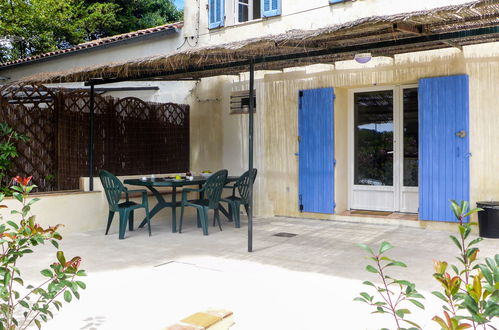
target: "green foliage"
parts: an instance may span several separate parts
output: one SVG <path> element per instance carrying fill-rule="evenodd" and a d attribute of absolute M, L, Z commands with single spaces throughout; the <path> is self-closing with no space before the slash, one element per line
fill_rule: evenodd
<path fill-rule="evenodd" d="M 69 47 L 82 42 L 113 35 L 181 20 L 183 13 L 175 8 L 171 0 L 115 0 L 111 1 L 75 0 L 0 0 L 0 61 L 8 61 Z"/>
<path fill-rule="evenodd" d="M 365 267 L 367 271 L 373 273 L 378 274 L 382 282 L 381 286 L 375 284 L 369 281 L 364 281 L 363 284 L 374 288 L 379 298 L 372 296 L 366 292 L 361 292 L 359 297 L 357 297 L 353 300 L 365 303 L 375 308 L 373 313 L 385 314 L 386 313 L 392 316 L 398 329 L 406 329 L 399 326 L 404 323 L 408 325 L 410 329 L 422 329 L 419 325 L 405 318 L 412 312 L 405 305 L 413 304 L 419 308 L 424 309 L 424 305 L 418 299 L 425 299 L 416 289 L 415 284 L 405 280 L 398 280 L 387 274 L 388 267 L 407 267 L 405 263 L 393 259 L 383 254 L 394 247 L 388 242 L 382 242 L 376 254 L 369 246 L 362 244 L 358 244 L 369 254 L 368 258 L 374 265 L 369 264 Z"/>
<path fill-rule="evenodd" d="M 459 204 L 455 201 L 451 201 L 451 207 L 456 218 L 459 222 L 458 227 L 459 236 L 450 235 L 450 239 L 459 250 L 458 265 L 451 265 L 453 275 L 447 272 L 448 262 L 434 260 L 435 272 L 433 276 L 442 286 L 444 292 L 431 292 L 443 301 L 444 319 L 436 315 L 433 319 L 445 330 L 465 329 L 482 325 L 484 329 L 486 324 L 490 323 L 493 318 L 499 316 L 499 255 L 495 255 L 495 259 L 486 258 L 484 263 L 478 263 L 477 258 L 479 250 L 477 245 L 483 238 L 468 239 L 474 224 L 465 221 L 469 216 L 481 210 L 477 208 L 470 210 L 468 202 L 462 200 Z"/>
<path fill-rule="evenodd" d="M 26 329 L 34 324 L 40 329 L 43 323 L 53 316 L 54 308 L 59 310 L 63 304 L 58 300 L 62 293 L 65 301 L 70 302 L 73 297 L 79 299 L 79 289 L 85 289 L 85 284 L 76 278 L 86 275 L 84 271 L 79 269 L 81 258 L 77 257 L 66 260 L 63 251 L 58 251 L 56 255 L 57 261 L 39 272 L 47 279 L 39 286 L 26 285 L 22 278 L 21 271 L 17 266 L 18 261 L 26 254 L 34 253 L 34 248 L 43 244 L 48 241 L 57 248 L 62 237 L 57 231 L 59 225 L 45 229 L 35 222 L 35 217 L 31 214 L 31 207 L 38 199 L 27 200 L 29 194 L 35 186 L 29 184 L 30 178 L 23 178 L 15 177 L 20 186 L 12 186 L 13 195 L 22 205 L 21 210 L 13 210 L 10 214 L 17 214 L 21 217 L 20 221 L 4 221 L 0 216 L 0 243 L 1 247 L 0 262 L 0 329 Z M 0 193 L 0 203 L 5 197 Z M 7 208 L 4 204 L 0 208 Z"/>
<path fill-rule="evenodd" d="M 477 245 L 483 238 L 468 239 L 474 224 L 466 221 L 469 216 L 482 210 L 478 208 L 470 210 L 468 202 L 464 201 L 460 203 L 451 200 L 451 207 L 456 218 L 459 222 L 458 227 L 459 236 L 450 235 L 450 239 L 459 250 L 457 258 L 459 265 L 451 265 L 453 276 L 448 272 L 449 264 L 445 261 L 433 260 L 435 272 L 433 276 L 442 286 L 443 292 L 435 291 L 431 293 L 444 302 L 443 309 L 443 317 L 434 316 L 432 320 L 439 324 L 442 330 L 458 330 L 472 328 L 489 329 L 495 329 L 490 323 L 499 316 L 499 253 L 493 258 L 486 258 L 484 263 L 478 263 L 477 258 L 479 250 Z M 389 242 L 383 242 L 376 255 L 368 245 L 359 245 L 370 254 L 370 259 L 374 262 L 376 267 L 370 265 L 366 266 L 367 271 L 379 274 L 384 286 L 379 286 L 365 280 L 364 284 L 374 287 L 384 301 L 374 301 L 374 297 L 363 291 L 355 300 L 367 303 L 376 308 L 375 313 L 392 313 L 398 329 L 402 329 L 399 325 L 399 321 L 405 321 L 419 329 L 417 325 L 404 319 L 405 315 L 411 312 L 407 309 L 399 309 L 392 301 L 399 302 L 399 298 L 395 300 L 391 298 L 397 294 L 421 308 L 425 307 L 413 297 L 394 292 L 388 285 L 398 284 L 414 289 L 413 284 L 404 280 L 394 280 L 385 274 L 384 269 L 390 266 L 399 266 L 404 267 L 406 265 L 381 255 L 393 247 Z M 402 286 L 399 291 L 404 291 Z"/>
<path fill-rule="evenodd" d="M 108 3 L 113 4 L 119 9 L 116 12 L 116 20 L 120 23 L 112 29 L 110 29 L 103 31 L 102 36 L 106 36 L 123 33 L 179 21 L 183 19 L 183 12 L 178 10 L 172 0 L 110 0 L 85 0 L 85 3 L 90 4 L 104 4 Z"/>
<path fill-rule="evenodd" d="M 0 123 L 0 193 L 3 193 L 5 195 L 12 195 L 8 188 L 10 179 L 8 175 L 8 172 L 11 166 L 12 160 L 18 156 L 17 148 L 15 143 L 19 141 L 22 142 L 26 142 L 30 139 L 28 137 L 15 131 L 6 123 Z"/>

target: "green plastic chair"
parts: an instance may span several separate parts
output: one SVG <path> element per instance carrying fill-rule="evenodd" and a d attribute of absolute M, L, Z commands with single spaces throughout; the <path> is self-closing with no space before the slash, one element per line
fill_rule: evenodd
<path fill-rule="evenodd" d="M 255 181 L 257 173 L 257 169 L 254 168 L 243 173 L 233 186 L 225 186 L 225 188 L 232 188 L 232 195 L 221 199 L 222 202 L 227 202 L 229 207 L 229 212 L 230 220 L 233 221 L 236 228 L 240 228 L 240 207 L 242 204 L 245 208 L 247 214 L 248 213 L 249 201 L 249 183 Z M 236 189 L 239 194 L 239 196 L 236 195 Z"/>
<path fill-rule="evenodd" d="M 182 191 L 181 214 L 180 216 L 179 233 L 181 233 L 183 221 L 184 208 L 188 206 L 194 207 L 197 209 L 198 221 L 198 226 L 200 222 L 203 231 L 203 235 L 208 235 L 208 209 L 214 209 L 214 218 L 218 223 L 220 230 L 222 230 L 220 222 L 219 209 L 219 204 L 224 185 L 225 185 L 228 174 L 228 170 L 220 170 L 209 177 L 201 189 L 184 188 Z M 205 194 L 205 199 L 194 201 L 188 201 L 187 196 L 189 192 L 201 192 Z"/>
<path fill-rule="evenodd" d="M 107 235 L 113 219 L 115 212 L 119 212 L 119 239 L 124 239 L 127 221 L 128 222 L 130 231 L 133 231 L 133 215 L 135 209 L 145 208 L 147 222 L 149 234 L 151 237 L 151 232 L 149 212 L 147 192 L 146 190 L 128 190 L 121 182 L 118 178 L 109 172 L 102 169 L 99 174 L 109 206 L 109 213 L 107 226 L 105 234 Z M 133 192 L 138 192 L 142 193 L 142 203 L 139 204 L 129 200 L 129 193 Z M 127 201 L 120 203 L 120 200 L 123 193 L 124 193 Z"/>

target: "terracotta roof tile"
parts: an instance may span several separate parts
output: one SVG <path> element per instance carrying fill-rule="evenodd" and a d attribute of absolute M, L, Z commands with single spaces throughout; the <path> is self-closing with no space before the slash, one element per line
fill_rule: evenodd
<path fill-rule="evenodd" d="M 63 49 L 42 54 L 12 61 L 0 63 L 0 68 L 15 64 L 25 63 L 33 61 L 39 59 L 53 56 L 72 52 L 76 51 L 95 47 L 107 44 L 118 42 L 129 39 L 140 37 L 147 35 L 164 31 L 169 30 L 179 29 L 183 27 L 183 22 L 177 22 L 175 23 L 167 24 L 150 28 L 117 35 L 112 36 L 104 38 L 94 40 L 76 45 L 67 49 Z"/>

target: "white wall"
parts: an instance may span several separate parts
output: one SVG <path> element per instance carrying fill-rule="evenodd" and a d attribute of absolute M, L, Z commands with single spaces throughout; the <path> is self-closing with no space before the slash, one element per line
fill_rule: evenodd
<path fill-rule="evenodd" d="M 102 94 L 102 96 L 111 96 L 117 98 L 123 98 L 133 96 L 145 101 L 163 103 L 169 103 L 186 104 L 188 100 L 187 99 L 196 85 L 196 81 L 181 81 L 177 82 L 169 81 L 129 81 L 125 82 L 122 82 L 96 86 L 96 88 L 137 87 L 158 87 L 158 90 L 135 91 L 131 90 L 127 91 L 112 91 Z M 84 83 L 64 83 L 62 84 L 48 84 L 47 87 L 79 88 L 89 88 L 84 86 Z"/>
<path fill-rule="evenodd" d="M 280 16 L 256 20 L 212 30 L 208 30 L 208 0 L 185 0 L 184 19 L 184 35 L 192 38 L 191 42 L 183 45 L 182 50 L 192 48 L 190 44 L 198 47 L 213 45 L 254 38 L 266 35 L 281 34 L 296 29 L 311 30 L 352 21 L 365 17 L 389 15 L 435 8 L 450 5 L 456 5 L 469 2 L 469 0 L 422 0 L 418 1 L 404 0 L 363 0 L 351 1 L 330 5 L 328 0 L 282 0 L 282 12 Z M 225 0 L 226 4 L 236 0 Z"/>
<path fill-rule="evenodd" d="M 131 40 L 127 42 L 119 42 L 97 47 L 82 51 L 72 52 L 67 54 L 45 58 L 44 60 L 32 62 L 5 68 L 0 68 L 0 76 L 10 78 L 6 83 L 28 76 L 38 73 L 47 72 L 56 72 L 63 71 L 80 67 L 99 65 L 107 63 L 128 61 L 141 58 L 167 54 L 174 52 L 182 45 L 184 40 L 182 30 L 178 32 L 170 34 L 160 33 L 156 36 L 152 36 L 148 38 L 140 38 L 137 40 Z"/>

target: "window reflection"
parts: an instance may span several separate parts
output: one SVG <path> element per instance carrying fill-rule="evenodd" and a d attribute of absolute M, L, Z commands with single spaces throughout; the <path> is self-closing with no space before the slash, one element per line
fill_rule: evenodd
<path fill-rule="evenodd" d="M 403 171 L 404 175 L 403 181 L 405 186 L 410 187 L 418 187 L 418 92 L 417 88 L 403 89 L 403 115 L 404 149 Z"/>
<path fill-rule="evenodd" d="M 393 129 L 394 125 L 393 120 L 393 91 L 374 91 L 372 92 L 355 93 L 354 98 L 355 136 L 354 183 L 357 185 L 368 185 L 389 186 L 393 186 Z"/>

